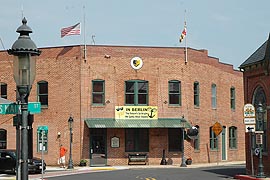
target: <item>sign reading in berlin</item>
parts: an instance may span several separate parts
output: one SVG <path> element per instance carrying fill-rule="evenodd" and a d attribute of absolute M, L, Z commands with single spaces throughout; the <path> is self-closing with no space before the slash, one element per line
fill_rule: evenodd
<path fill-rule="evenodd" d="M 157 106 L 115 106 L 115 119 L 149 119 L 153 119 L 157 120 L 158 118 L 158 111 Z"/>

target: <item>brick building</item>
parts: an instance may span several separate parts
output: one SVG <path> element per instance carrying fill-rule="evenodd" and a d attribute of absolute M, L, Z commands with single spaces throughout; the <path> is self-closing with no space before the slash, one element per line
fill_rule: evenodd
<path fill-rule="evenodd" d="M 127 165 L 129 153 L 147 153 L 149 164 L 160 164 L 164 150 L 168 164 L 180 164 L 182 152 L 181 146 L 183 127 L 186 130 L 192 126 L 196 126 L 199 130 L 199 135 L 192 139 L 185 135 L 184 146 L 185 157 L 191 157 L 194 163 L 245 160 L 244 137 L 245 131 L 242 119 L 244 101 L 242 72 L 234 70 L 232 65 L 221 63 L 217 58 L 209 57 L 207 50 L 199 50 L 188 48 L 188 60 L 185 64 L 185 48 L 171 47 L 147 47 L 113 46 L 96 45 L 87 47 L 87 55 L 84 59 L 84 46 L 53 47 L 41 48 L 42 53 L 37 60 L 37 75 L 28 101 L 40 101 L 42 106 L 42 113 L 34 115 L 33 132 L 33 146 L 34 156 L 41 156 L 40 141 L 38 130 L 41 126 L 48 126 L 44 156 L 48 165 L 56 165 L 59 154 L 60 143 L 69 148 L 69 137 L 68 120 L 71 115 L 74 119 L 73 132 L 73 156 L 74 164 L 78 164 L 81 159 L 88 159 L 88 164 L 92 166 L 101 165 Z M 12 76 L 13 70 L 12 58 L 4 50 L 0 54 L 1 65 L 0 79 L 1 87 L 1 97 L 15 102 L 15 83 Z M 16 134 L 12 119 L 13 115 L 0 115 L 0 148 L 16 148 L 15 138 Z M 217 137 L 213 126 L 216 122 L 220 123 L 222 131 Z"/>
<path fill-rule="evenodd" d="M 270 159 L 269 156 L 269 148 L 270 144 L 269 137 L 269 133 L 270 133 L 268 129 L 270 128 L 268 121 L 269 117 L 269 111 L 268 111 L 270 103 L 269 95 L 270 93 L 270 88 L 269 90 L 270 82 L 269 74 L 270 68 L 269 64 L 270 58 L 270 36 L 246 61 L 242 63 L 240 67 L 244 74 L 244 96 L 245 104 L 253 104 L 256 110 L 259 103 L 261 103 L 265 112 L 264 120 L 263 125 L 263 133 L 264 131 L 263 138 L 263 160 L 264 170 L 265 174 L 270 175 L 270 164 L 268 163 Z M 258 162 L 259 158 L 254 152 L 257 147 L 254 133 L 246 133 L 246 169 L 249 174 L 255 173 L 256 175 L 258 172 Z M 256 118 L 256 130 L 258 130 L 258 126 L 259 122 Z M 251 157 L 251 153 L 253 154 Z M 254 167 L 254 169 L 251 168 Z"/>

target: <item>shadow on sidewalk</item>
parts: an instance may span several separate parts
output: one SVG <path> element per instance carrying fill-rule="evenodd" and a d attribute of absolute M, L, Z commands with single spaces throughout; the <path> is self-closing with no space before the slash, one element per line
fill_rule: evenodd
<path fill-rule="evenodd" d="M 235 176 L 236 175 L 240 175 L 238 174 L 244 175 L 246 174 L 245 170 L 246 171 L 245 167 L 239 166 L 241 167 L 229 167 L 223 166 L 225 167 L 218 167 L 214 169 L 207 169 L 203 170 L 203 171 L 211 173 L 219 174 L 221 176 L 219 177 L 225 178 L 229 178 L 229 177 L 231 178 Z"/>

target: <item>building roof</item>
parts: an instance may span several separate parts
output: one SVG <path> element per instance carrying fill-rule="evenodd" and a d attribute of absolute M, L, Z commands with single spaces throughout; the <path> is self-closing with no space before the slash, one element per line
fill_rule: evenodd
<path fill-rule="evenodd" d="M 269 33 L 269 38 L 249 57 L 248 58 L 247 60 L 243 62 L 240 66 L 240 68 L 243 68 L 250 65 L 255 64 L 261 61 L 265 60 L 265 58 L 268 50 L 269 52 L 270 48 L 270 35 Z"/>

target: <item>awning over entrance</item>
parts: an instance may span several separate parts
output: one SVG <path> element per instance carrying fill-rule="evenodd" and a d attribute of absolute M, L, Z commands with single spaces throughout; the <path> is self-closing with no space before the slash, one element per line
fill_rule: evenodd
<path fill-rule="evenodd" d="M 160 118 L 157 120 L 145 120 L 141 119 L 137 120 L 129 120 L 109 118 L 89 118 L 84 120 L 89 128 L 184 128 L 190 128 L 191 126 L 189 122 L 186 119 L 182 118 Z"/>

